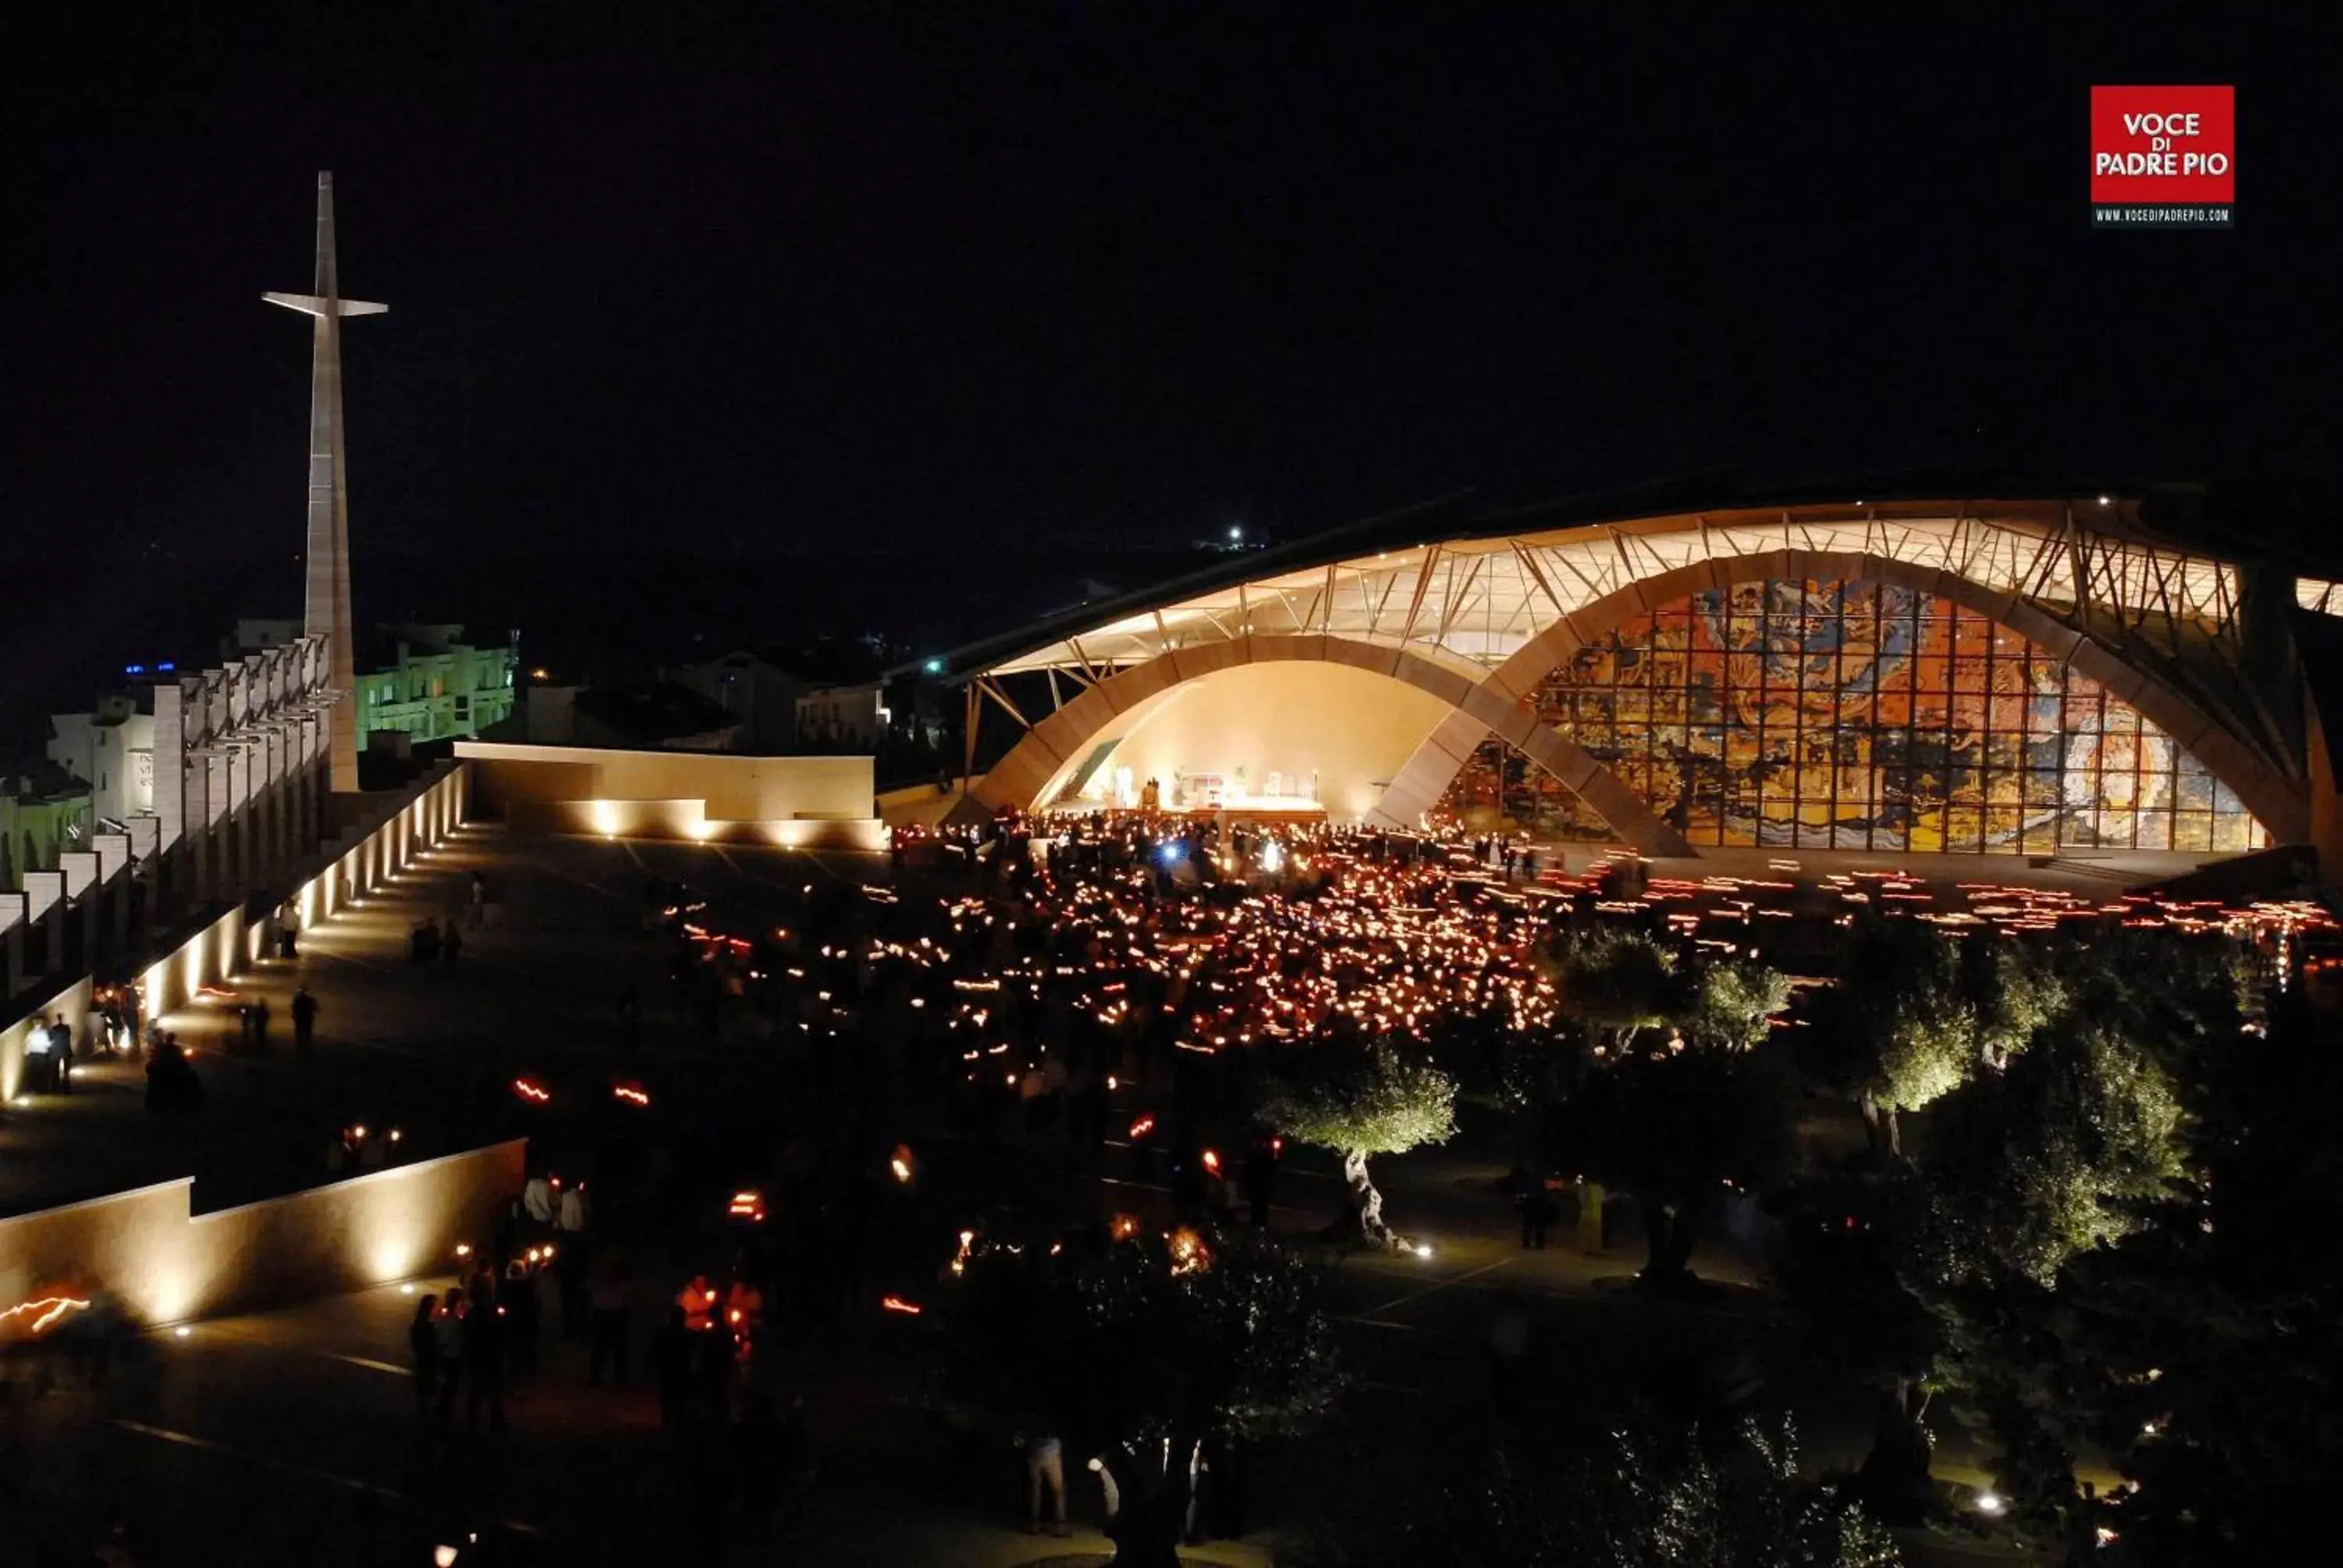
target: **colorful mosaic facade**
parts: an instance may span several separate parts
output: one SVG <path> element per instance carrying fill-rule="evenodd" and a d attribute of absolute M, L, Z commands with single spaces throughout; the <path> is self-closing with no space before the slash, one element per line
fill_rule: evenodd
<path fill-rule="evenodd" d="M 2013 631 L 1950 601 L 1872 580 L 1752 581 L 1678 599 L 1629 620 L 1548 676 L 1537 698 L 1543 718 L 1586 747 L 1694 845 L 2045 853 L 2077 848 L 2242 851 L 2266 843 L 2263 827 L 2192 757 L 2128 704 Z M 1601 828 L 1553 780 L 1493 742 L 1459 778 L 1449 799 L 1458 809 L 1503 797 L 1505 814 L 1534 832 L 1602 837 Z"/>

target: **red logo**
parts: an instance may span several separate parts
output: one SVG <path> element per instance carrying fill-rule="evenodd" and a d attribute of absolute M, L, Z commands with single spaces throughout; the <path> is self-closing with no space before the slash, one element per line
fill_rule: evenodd
<path fill-rule="evenodd" d="M 2228 208 L 2235 200 L 2235 108 L 2233 86 L 2094 86 L 2091 91 L 2092 202 L 2097 208 Z M 2226 212 L 2210 222 L 2226 221 Z"/>

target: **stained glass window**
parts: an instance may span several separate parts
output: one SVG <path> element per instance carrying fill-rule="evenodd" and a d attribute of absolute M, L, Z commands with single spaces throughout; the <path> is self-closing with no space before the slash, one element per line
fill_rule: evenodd
<path fill-rule="evenodd" d="M 2226 787 L 2136 709 L 2010 629 L 1952 601 L 1868 579 L 1744 581 L 1659 606 L 1584 648 L 1544 680 L 1537 699 L 1542 718 L 1584 746 L 1694 845 L 2043 853 L 2079 848 L 2241 851 L 2266 844 L 2266 832 Z M 1459 777 L 1450 805 L 1496 804 L 1531 830 L 1564 837 L 1604 836 L 1588 812 L 1510 749 L 1493 741 Z"/>

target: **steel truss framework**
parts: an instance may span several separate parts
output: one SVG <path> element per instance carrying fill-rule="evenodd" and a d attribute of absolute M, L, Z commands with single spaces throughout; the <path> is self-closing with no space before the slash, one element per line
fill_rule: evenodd
<path fill-rule="evenodd" d="M 2300 837 L 2308 822 L 2297 738 L 2244 671 L 2240 574 L 2233 564 L 2146 538 L 2126 522 L 2126 507 L 2048 501 L 1805 508 L 1649 518 L 1607 525 L 1484 535 L 1375 551 L 1242 581 L 1108 620 L 990 666 L 971 684 L 1031 732 L 979 793 L 991 804 L 1023 806 L 1076 745 L 1143 695 L 1273 648 L 1272 657 L 1322 657 L 1385 669 L 1431 671 L 1456 710 L 1393 781 L 1377 816 L 1405 822 L 1431 806 L 1483 739 L 1512 730 L 1540 680 L 1584 643 L 1633 615 L 1689 591 L 1758 578 L 1876 578 L 1946 596 L 2005 623 L 2120 693 L 2206 763 L 2282 841 Z M 1031 720 L 1002 689 L 1002 677 L 1045 673 L 1055 712 Z M 1654 853 L 1685 848 L 1665 826 L 1604 814 L 1624 837 Z M 1567 782 L 1601 811 L 1627 791 L 1584 777 Z"/>

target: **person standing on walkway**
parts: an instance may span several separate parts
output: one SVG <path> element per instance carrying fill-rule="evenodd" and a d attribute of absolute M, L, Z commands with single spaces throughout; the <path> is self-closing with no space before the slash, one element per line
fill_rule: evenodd
<path fill-rule="evenodd" d="M 247 1015 L 251 1025 L 252 1043 L 256 1051 L 266 1051 L 268 1047 L 268 1034 L 271 1010 L 266 998 L 263 996 L 256 999 Z"/>
<path fill-rule="evenodd" d="M 25 1081 L 26 1090 L 39 1091 L 52 1089 L 52 1079 L 55 1071 L 51 1039 L 45 1014 L 35 1014 L 26 1036 L 26 1067 Z"/>
<path fill-rule="evenodd" d="M 317 1000 L 304 985 L 297 992 L 291 1003 L 295 1046 L 297 1055 L 307 1059 L 314 1043 L 316 1020 L 319 1008 Z"/>
<path fill-rule="evenodd" d="M 430 1412 L 440 1370 L 440 1341 L 437 1318 L 437 1296 L 427 1292 L 419 1299 L 408 1330 L 408 1342 L 413 1360 L 417 1416 L 425 1416 Z"/>
<path fill-rule="evenodd" d="M 1556 1206 L 1540 1176 L 1521 1171 L 1516 1177 L 1516 1205 L 1521 1216 L 1521 1244 L 1523 1250 L 1544 1250 L 1546 1243 L 1547 1231 L 1556 1214 Z"/>
<path fill-rule="evenodd" d="M 439 946 L 440 955 L 448 969 L 455 969 L 464 944 L 457 920 L 450 916 L 446 921 Z"/>
<path fill-rule="evenodd" d="M 582 1242 L 590 1222 L 590 1210 L 583 1180 L 562 1189 L 556 1205 L 553 1221 L 556 1231 L 575 1243 Z"/>
<path fill-rule="evenodd" d="M 73 1063 L 73 1039 L 71 1028 L 61 1010 L 55 1021 L 47 1027 L 46 1035 L 54 1077 L 53 1088 L 58 1094 L 71 1093 L 71 1077 Z"/>
<path fill-rule="evenodd" d="M 1026 1464 L 1029 1481 L 1027 1520 L 1029 1533 L 1040 1534 L 1043 1527 L 1042 1504 L 1045 1485 L 1049 1491 L 1051 1505 L 1051 1533 L 1061 1537 L 1071 1534 L 1067 1521 L 1066 1498 L 1061 1442 L 1057 1435 L 1045 1433 L 1026 1444 Z"/>
<path fill-rule="evenodd" d="M 554 1217 L 554 1199 L 551 1182 L 546 1173 L 539 1172 L 530 1176 L 526 1182 L 522 1197 L 523 1209 L 527 1218 L 535 1227 L 550 1227 Z"/>

